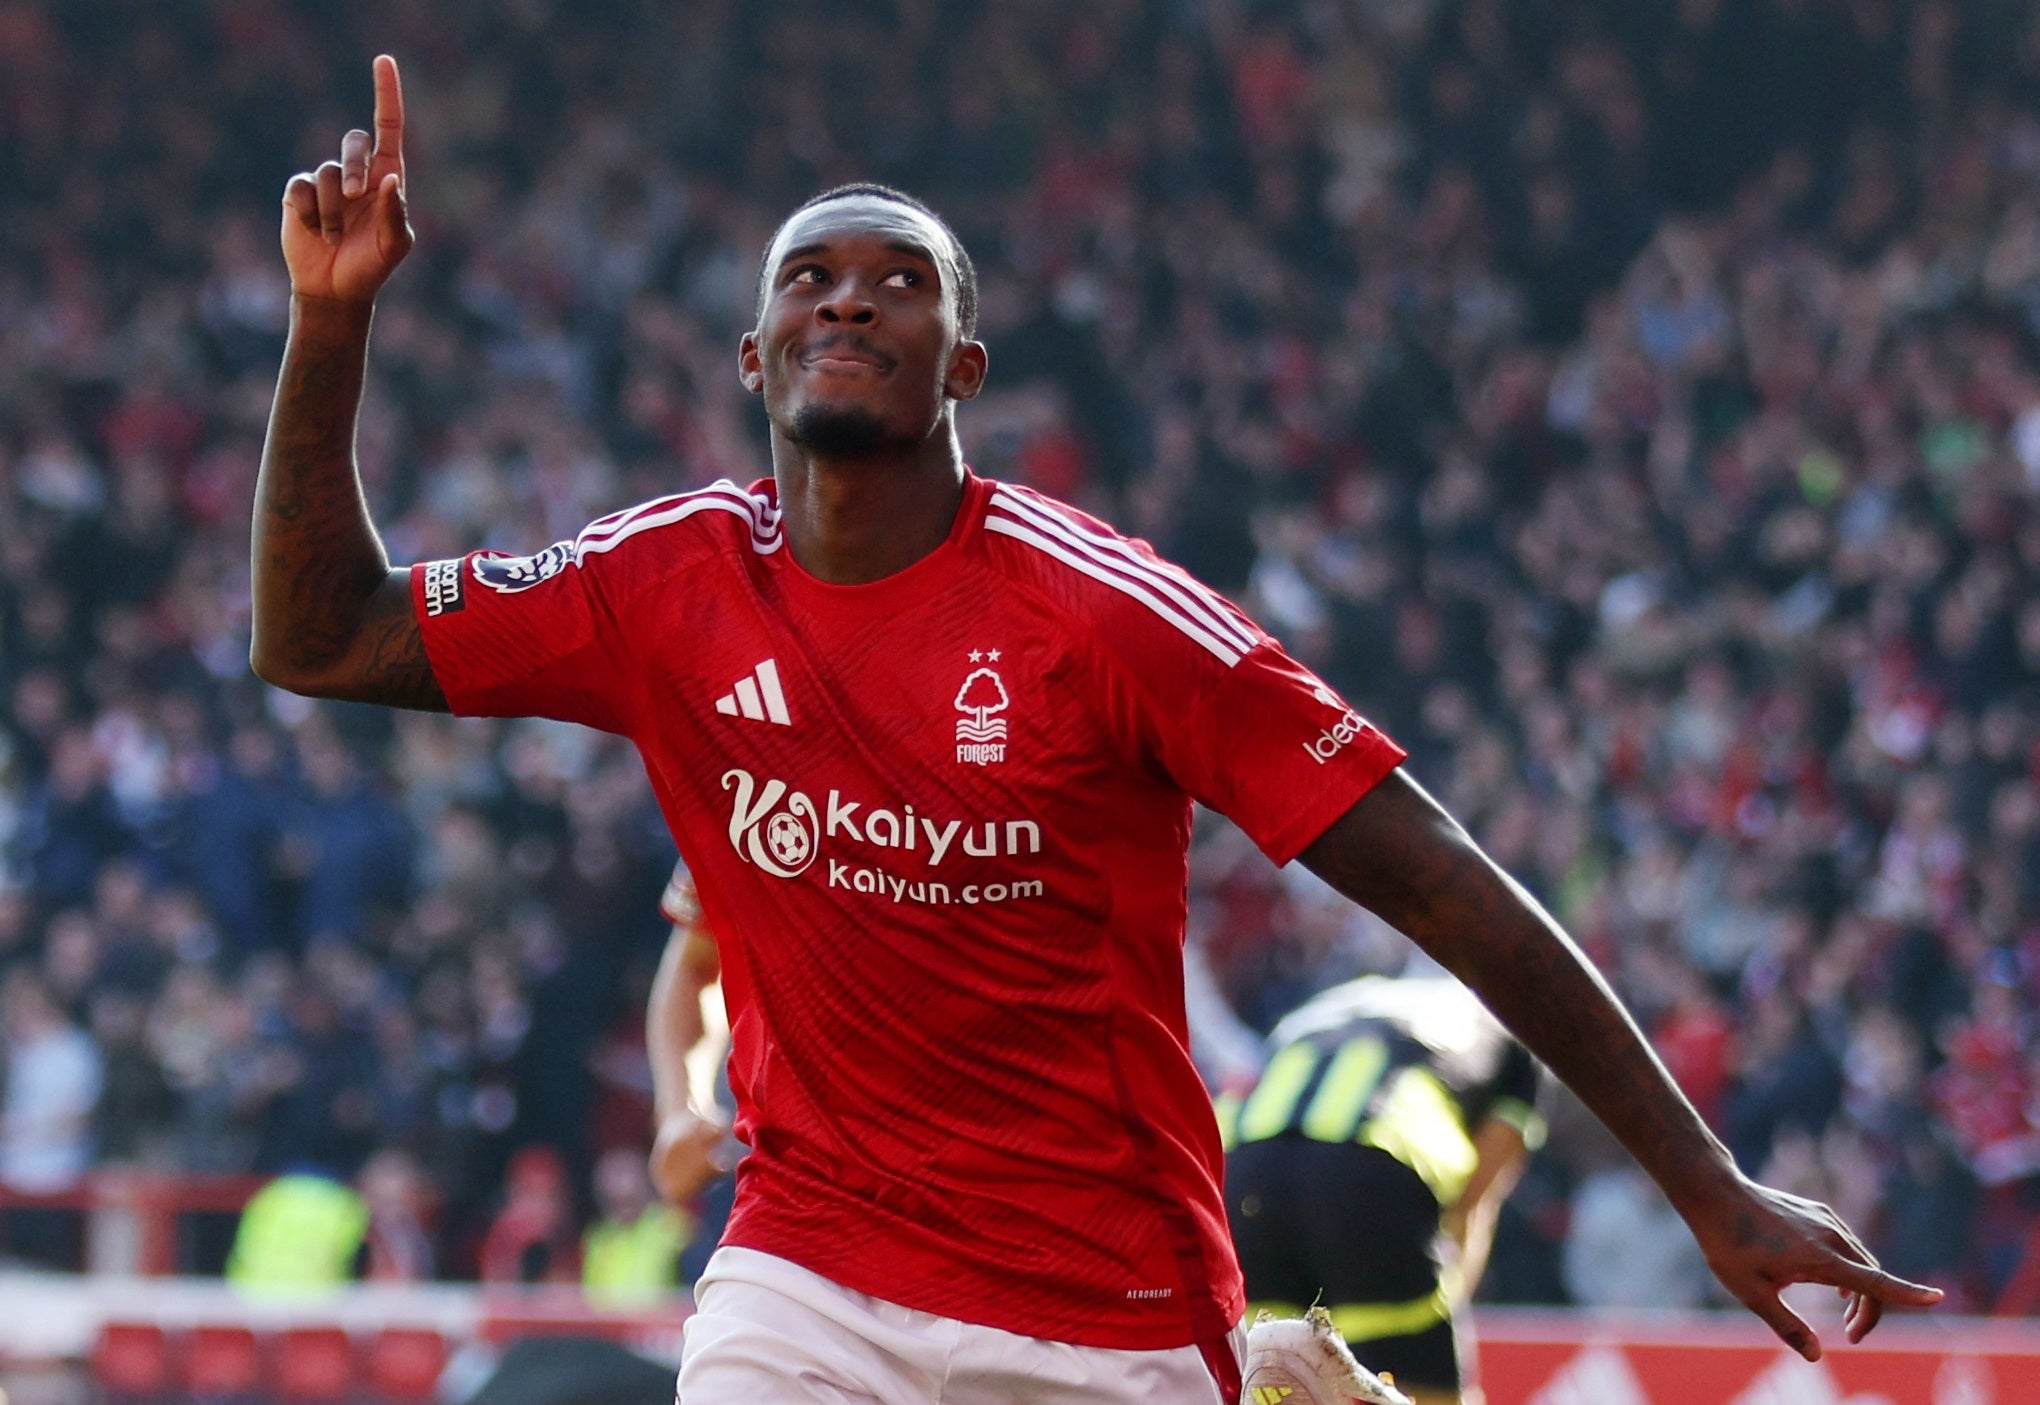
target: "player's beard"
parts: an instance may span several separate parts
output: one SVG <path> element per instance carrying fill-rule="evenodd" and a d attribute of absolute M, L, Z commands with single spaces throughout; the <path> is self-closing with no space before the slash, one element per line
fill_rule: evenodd
<path fill-rule="evenodd" d="M 810 403 L 797 410 L 791 420 L 789 438 L 819 457 L 837 459 L 857 459 L 874 455 L 889 442 L 884 424 L 875 414 L 860 406 L 825 405 Z"/>

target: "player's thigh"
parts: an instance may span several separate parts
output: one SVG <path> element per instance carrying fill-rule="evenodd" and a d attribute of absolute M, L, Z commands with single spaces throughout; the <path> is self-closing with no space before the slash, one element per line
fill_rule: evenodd
<path fill-rule="evenodd" d="M 687 1321 L 676 1398 L 685 1405 L 760 1405 L 764 1402 L 797 1402 L 801 1405 L 890 1405 L 890 1399 L 853 1356 L 832 1350 L 828 1339 L 804 1335 L 790 1324 L 783 1328 L 749 1315 L 696 1315 Z"/>
<path fill-rule="evenodd" d="M 925 1362 L 900 1309 L 882 1304 L 883 1314 L 868 1311 L 870 1301 L 768 1256 L 752 1254 L 739 1267 L 752 1272 L 731 1272 L 729 1251 L 719 1251 L 723 1272 L 714 1260 L 696 1289 L 697 1311 L 686 1321 L 677 1399 L 685 1405 L 778 1405 L 935 1405 L 940 1375 L 928 1368 L 946 1343 L 928 1343 L 931 1356 Z"/>
<path fill-rule="evenodd" d="M 985 1327 L 966 1327 L 941 1396 L 943 1405 L 1238 1405 L 1234 1399 L 1223 1398 L 1213 1367 L 1203 1350 L 1195 1346 L 1158 1350 L 1130 1350 L 1090 1347 L 1020 1336 Z M 1244 1348 L 1244 1329 L 1237 1328 L 1218 1350 L 1229 1352 L 1235 1381 Z"/>

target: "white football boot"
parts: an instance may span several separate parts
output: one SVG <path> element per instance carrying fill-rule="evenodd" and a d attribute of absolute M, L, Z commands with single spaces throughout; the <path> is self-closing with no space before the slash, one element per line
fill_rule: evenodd
<path fill-rule="evenodd" d="M 1248 1331 L 1241 1405 L 1412 1405 L 1407 1396 L 1360 1365 L 1333 1327 L 1329 1313 L 1316 1305 L 1302 1318 L 1275 1318 L 1263 1310 Z"/>

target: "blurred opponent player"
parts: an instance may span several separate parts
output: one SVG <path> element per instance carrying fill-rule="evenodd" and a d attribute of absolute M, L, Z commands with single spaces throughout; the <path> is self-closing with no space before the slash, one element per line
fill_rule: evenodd
<path fill-rule="evenodd" d="M 1332 987 L 1283 1019 L 1269 1035 L 1269 1060 L 1252 1090 L 1219 1110 L 1228 1151 L 1225 1194 L 1251 1306 L 1292 1316 L 1322 1302 L 1336 1331 L 1369 1368 L 1387 1374 L 1420 1405 L 1477 1405 L 1480 1395 L 1462 1380 L 1467 1341 L 1456 1310 L 1471 1298 L 1492 1241 L 1495 1217 L 1544 1125 L 1537 1107 L 1541 1074 L 1532 1058 L 1459 982 L 1441 976 L 1369 977 Z"/>
<path fill-rule="evenodd" d="M 1808 1356 L 1820 1348 L 1778 1290 L 1809 1279 L 1847 1291 L 1851 1339 L 1873 1327 L 1886 1302 L 1927 1303 L 1939 1295 L 1889 1277 L 1831 1211 L 1743 1178 L 1563 931 L 1398 767 L 1404 754 L 1227 602 L 1094 518 L 966 468 L 953 420 L 986 380 L 971 262 L 949 228 L 916 201 L 873 186 L 833 190 L 793 212 L 769 243 L 736 370 L 769 419 L 774 478 L 666 498 L 615 513 L 530 557 L 483 553 L 393 570 L 368 516 L 352 453 L 375 296 L 410 248 L 396 65 L 377 60 L 375 133 L 347 133 L 337 160 L 287 183 L 281 217 L 293 315 L 254 503 L 252 664 L 264 679 L 304 694 L 480 715 L 540 715 L 600 727 L 634 741 L 719 938 L 740 1137 L 737 1203 L 689 1322 L 679 1388 L 687 1401 L 1230 1402 L 1239 1390 L 1244 1296 L 1225 1220 L 1216 1123 L 1186 1049 L 1183 964 L 1186 858 L 1193 798 L 1231 817 L 1278 864 L 1295 858 L 1402 930 L 1468 985 L 1607 1122 L 1683 1211 L 1727 1287 Z M 1335 1397 L 1297 1354 L 1299 1401 Z"/>

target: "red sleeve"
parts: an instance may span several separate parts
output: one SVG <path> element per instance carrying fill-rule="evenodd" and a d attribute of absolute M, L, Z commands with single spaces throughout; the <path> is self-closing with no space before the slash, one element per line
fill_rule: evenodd
<path fill-rule="evenodd" d="M 429 660 L 453 713 L 466 716 L 538 716 L 579 723 L 614 733 L 628 733 L 637 710 L 621 622 L 625 615 L 613 598 L 618 570 L 609 554 L 597 554 L 580 561 L 575 542 L 563 540 L 528 558 L 481 551 L 461 558 L 416 564 L 412 569 L 412 594 Z"/>
<path fill-rule="evenodd" d="M 1197 800 L 1233 820 L 1278 866 L 1289 862 L 1406 758 L 1404 750 L 1363 718 L 1322 681 L 1266 637 L 1230 665 L 1185 653 L 1176 663 L 1176 672 L 1202 675 L 1202 687 L 1174 692 L 1151 686 L 1145 691 L 1155 700 L 1149 727 L 1163 763 L 1173 778 Z M 1168 671 L 1149 666 L 1147 674 L 1159 683 Z"/>
<path fill-rule="evenodd" d="M 1226 599 L 1156 553 L 1144 542 L 1119 536 L 1103 524 L 1037 496 L 1015 491 L 991 529 L 1025 541 L 1072 570 L 1055 576 L 1098 655 L 1110 661 L 1102 683 L 1108 709 L 1127 742 L 1152 757 L 1176 787 L 1233 820 L 1278 865 L 1287 864 L 1405 759 L 1406 754 Z"/>

